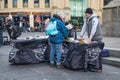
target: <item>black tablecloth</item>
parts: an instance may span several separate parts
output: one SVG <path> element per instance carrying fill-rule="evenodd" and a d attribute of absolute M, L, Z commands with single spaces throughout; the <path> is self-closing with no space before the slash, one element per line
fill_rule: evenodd
<path fill-rule="evenodd" d="M 95 68 L 100 69 L 102 68 L 101 55 L 100 56 L 101 52 L 102 48 L 103 50 L 104 44 L 103 42 L 93 42 L 89 44 L 80 43 L 66 42 L 68 44 L 69 48 L 68 49 L 70 50 L 68 50 L 65 62 L 63 62 L 63 65 L 68 68 L 71 69 L 77 69 L 86 68 L 84 69 L 88 68 L 88 64 L 90 65 L 94 65 Z"/>
<path fill-rule="evenodd" d="M 45 57 L 44 53 L 46 50 L 48 46 L 48 40 L 46 39 L 33 39 L 31 40 L 13 40 L 12 39 L 11 44 L 13 47 L 10 52 L 9 55 L 9 61 L 10 63 L 21 64 L 37 63 L 44 62 L 45 61 Z"/>
<path fill-rule="evenodd" d="M 48 39 L 34 39 L 30 40 L 12 40 L 11 43 L 13 44 L 13 48 L 15 48 L 19 50 L 16 52 L 12 50 L 10 53 L 9 58 L 9 62 L 14 63 L 22 64 L 25 63 L 25 64 L 28 63 L 38 63 L 42 61 L 48 60 L 49 62 L 50 47 L 48 43 Z M 102 42 L 93 42 L 89 44 L 80 43 L 78 42 L 79 43 L 69 42 L 65 42 L 63 43 L 63 47 L 64 53 L 62 55 L 62 61 L 65 67 L 66 66 L 68 68 L 76 69 L 85 68 L 89 66 L 86 66 L 90 60 L 88 62 L 89 54 L 92 55 L 89 53 L 93 53 L 91 51 L 95 49 L 93 48 L 100 47 L 98 48 L 103 49 L 104 45 L 104 43 Z M 39 50 L 41 51 L 35 52 L 34 53 L 34 49 Z M 101 58 L 99 55 L 99 59 L 98 59 L 101 64 Z M 11 54 L 11 53 L 15 53 L 16 54 Z M 76 56 L 77 53 L 78 56 Z M 78 62 L 74 63 L 76 61 Z M 17 54 L 17 59 L 16 57 Z M 93 54 L 92 56 L 94 56 Z M 43 58 L 44 56 L 44 60 Z M 75 57 L 74 55 L 75 54 Z M 79 58 L 76 58 L 77 57 Z M 72 61 L 73 59 L 73 62 Z"/>
<path fill-rule="evenodd" d="M 34 48 L 40 45 L 41 44 L 48 44 L 48 39 L 33 39 L 29 40 L 13 40 L 9 41 L 12 42 L 10 43 L 14 45 L 12 46 L 19 49 L 24 48 Z"/>

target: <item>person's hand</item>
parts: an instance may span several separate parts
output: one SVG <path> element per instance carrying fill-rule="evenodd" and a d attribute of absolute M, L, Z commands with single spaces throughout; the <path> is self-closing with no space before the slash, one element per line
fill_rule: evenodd
<path fill-rule="evenodd" d="M 12 26 L 10 26 L 9 29 L 12 29 Z"/>
<path fill-rule="evenodd" d="M 79 40 L 84 40 L 83 37 L 80 37 Z"/>
<path fill-rule="evenodd" d="M 86 41 L 89 43 L 93 42 L 92 41 L 92 39 L 90 38 Z"/>
<path fill-rule="evenodd" d="M 67 42 L 68 40 L 68 38 L 66 38 L 63 40 Z"/>

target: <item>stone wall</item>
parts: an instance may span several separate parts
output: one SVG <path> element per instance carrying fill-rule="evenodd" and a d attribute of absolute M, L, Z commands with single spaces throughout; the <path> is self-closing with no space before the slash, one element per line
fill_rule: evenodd
<path fill-rule="evenodd" d="M 104 1 L 105 0 L 88 0 L 88 7 L 92 8 L 96 15 L 99 16 L 101 22 L 102 24 L 102 12 Z"/>
<path fill-rule="evenodd" d="M 106 8 L 108 9 L 103 9 L 103 15 L 102 13 L 103 18 L 102 22 L 103 20 L 102 24 L 103 22 L 102 27 L 104 36 L 113 37 L 120 37 L 120 8 Z"/>

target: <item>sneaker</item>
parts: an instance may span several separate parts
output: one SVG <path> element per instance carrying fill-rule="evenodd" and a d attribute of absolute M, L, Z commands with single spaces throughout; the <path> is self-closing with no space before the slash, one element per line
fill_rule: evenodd
<path fill-rule="evenodd" d="M 64 68 L 62 64 L 58 65 L 56 65 L 56 68 L 59 69 L 63 69 Z"/>
<path fill-rule="evenodd" d="M 100 69 L 98 69 L 97 72 L 100 73 L 103 71 Z"/>
<path fill-rule="evenodd" d="M 51 66 L 49 67 L 53 67 L 56 66 L 52 63 L 48 64 Z"/>

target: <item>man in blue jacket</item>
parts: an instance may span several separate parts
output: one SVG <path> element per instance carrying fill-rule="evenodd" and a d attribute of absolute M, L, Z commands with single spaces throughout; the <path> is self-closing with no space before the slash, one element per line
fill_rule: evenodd
<path fill-rule="evenodd" d="M 67 29 L 66 28 L 64 22 L 65 15 L 64 12 L 58 12 L 57 14 L 53 15 L 53 19 L 52 17 L 50 21 L 56 21 L 57 31 L 58 29 L 58 34 L 53 36 L 49 36 L 50 46 L 51 47 L 50 52 L 50 65 L 51 67 L 55 66 L 55 61 L 54 63 L 55 59 L 54 56 L 56 52 L 57 57 L 56 66 L 56 68 L 60 69 L 61 67 L 62 69 L 61 60 L 62 50 L 62 46 L 64 39 L 68 37 Z"/>

